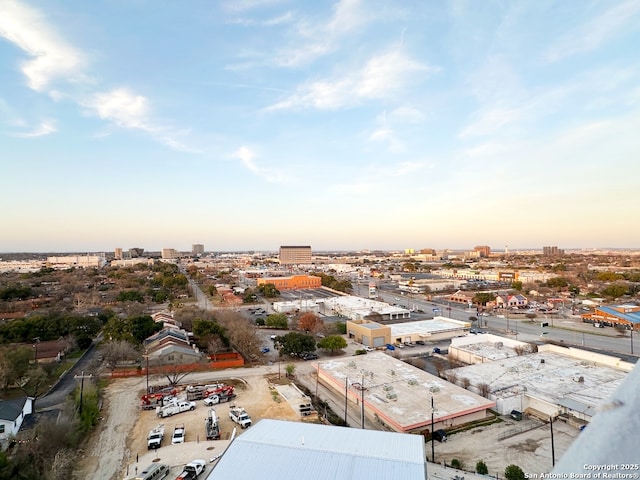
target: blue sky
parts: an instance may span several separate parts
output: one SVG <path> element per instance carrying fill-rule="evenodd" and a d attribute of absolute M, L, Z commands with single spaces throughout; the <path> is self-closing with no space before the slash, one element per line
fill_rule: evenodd
<path fill-rule="evenodd" d="M 114 247 L 190 250 L 192 243 L 203 243 L 207 250 L 276 250 L 280 245 L 309 244 L 315 249 L 471 248 L 477 244 L 509 249 L 557 245 L 561 247 L 640 247 L 640 54 L 640 1 L 405 1 L 351 0 L 331 1 L 257 0 L 199 1 L 117 0 L 97 2 L 0 0 L 0 205 L 2 209 L 0 251 L 111 251 Z"/>

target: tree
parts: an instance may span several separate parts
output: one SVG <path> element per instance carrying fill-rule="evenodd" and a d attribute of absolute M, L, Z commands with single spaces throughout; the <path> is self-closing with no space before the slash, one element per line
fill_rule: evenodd
<path fill-rule="evenodd" d="M 343 349 L 347 346 L 347 342 L 342 336 L 336 335 L 330 335 L 321 339 L 317 344 L 318 348 L 332 352 Z"/>
<path fill-rule="evenodd" d="M 486 304 L 495 300 L 496 298 L 495 294 L 483 292 L 480 292 L 475 294 L 473 298 L 473 302 L 480 305 L 486 306 Z"/>
<path fill-rule="evenodd" d="M 268 298 L 272 298 L 277 297 L 280 293 L 273 283 L 265 283 L 267 284 L 262 284 L 258 286 L 258 290 L 264 297 Z"/>
<path fill-rule="evenodd" d="M 628 293 L 628 285 L 616 283 L 608 286 L 601 291 L 602 295 L 612 299 L 618 298 Z"/>
<path fill-rule="evenodd" d="M 294 364 L 287 364 L 285 368 L 286 375 L 287 377 L 291 377 L 294 375 L 296 367 Z"/>
<path fill-rule="evenodd" d="M 489 473 L 489 472 L 488 468 L 486 464 L 483 460 L 479 460 L 476 464 L 476 472 L 479 474 L 483 474 L 485 475 Z"/>
<path fill-rule="evenodd" d="M 524 480 L 525 476 L 523 471 L 518 465 L 511 464 L 506 467 L 504 473 L 506 480 Z"/>
<path fill-rule="evenodd" d="M 568 286 L 569 284 L 568 280 L 566 278 L 562 277 L 553 277 L 555 278 L 551 278 L 546 282 L 548 287 L 560 289 Z"/>
<path fill-rule="evenodd" d="M 517 291 L 522 291 L 523 287 L 523 282 L 521 281 L 513 281 L 511 286 L 512 286 L 513 289 Z"/>
<path fill-rule="evenodd" d="M 104 359 L 108 367 L 112 370 L 114 370 L 120 362 L 134 360 L 139 358 L 140 354 L 135 348 L 133 344 L 124 340 L 109 340 L 102 345 L 101 350 Z"/>
<path fill-rule="evenodd" d="M 323 330 L 324 322 L 317 316 L 310 312 L 302 314 L 298 320 L 298 329 L 302 331 L 313 333 Z"/>
<path fill-rule="evenodd" d="M 288 319 L 286 315 L 281 313 L 277 313 L 275 314 L 271 314 L 266 317 L 265 323 L 267 327 L 279 329 L 284 329 L 288 328 Z"/>
<path fill-rule="evenodd" d="M 312 336 L 297 332 L 290 332 L 283 336 L 276 337 L 276 341 L 282 345 L 281 350 L 284 354 L 297 355 L 307 351 L 314 351 L 316 348 L 316 344 L 315 340 Z"/>
<path fill-rule="evenodd" d="M 19 379 L 25 376 L 31 367 L 30 363 L 34 360 L 34 352 L 28 347 L 19 346 L 17 347 L 3 347 L 0 351 L 0 386 L 5 390 L 19 381 Z"/>

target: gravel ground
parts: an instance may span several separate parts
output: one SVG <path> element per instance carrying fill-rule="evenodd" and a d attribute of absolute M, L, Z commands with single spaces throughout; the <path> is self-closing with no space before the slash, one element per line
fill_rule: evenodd
<path fill-rule="evenodd" d="M 236 385 L 236 397 L 232 403 L 226 403 L 215 406 L 221 431 L 221 441 L 206 441 L 204 423 L 208 408 L 199 400 L 195 410 L 159 420 L 154 410 L 142 410 L 138 407 L 146 386 L 146 378 L 117 379 L 111 382 L 104 392 L 103 416 L 99 427 L 82 452 L 78 470 L 74 478 L 81 480 L 87 479 L 112 480 L 133 477 L 137 467 L 140 471 L 149 463 L 156 461 L 169 464 L 172 468 L 171 473 L 177 475 L 188 461 L 199 458 L 209 461 L 226 448 L 236 425 L 228 417 L 229 408 L 233 404 L 244 407 L 251 416 L 254 423 L 263 417 L 287 420 L 300 420 L 299 416 L 274 388 L 272 382 L 278 382 L 277 366 L 246 369 L 191 374 L 184 381 L 203 384 L 219 381 Z M 165 436 L 161 449 L 149 451 L 147 447 L 147 434 L 157 423 L 164 423 Z M 174 426 L 179 423 L 185 425 L 186 431 L 185 443 L 181 445 L 170 445 Z M 151 386 L 162 381 L 150 381 Z M 243 430 L 237 429 L 235 434 L 242 434 Z"/>

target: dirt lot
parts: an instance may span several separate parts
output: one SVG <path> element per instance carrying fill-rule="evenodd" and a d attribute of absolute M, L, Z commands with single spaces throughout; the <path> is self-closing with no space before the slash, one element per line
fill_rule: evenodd
<path fill-rule="evenodd" d="M 235 425 L 228 417 L 229 407 L 234 404 L 244 407 L 255 422 L 262 418 L 269 418 L 289 420 L 300 420 L 299 416 L 274 388 L 270 380 L 277 383 L 277 374 L 267 367 L 233 371 L 234 376 L 224 372 L 193 374 L 188 379 L 193 383 L 223 382 L 236 385 L 236 397 L 233 402 L 216 405 L 216 411 L 220 419 L 221 441 L 206 441 L 204 422 L 208 408 L 198 400 L 196 410 L 161 419 L 157 418 L 155 410 L 144 410 L 139 409 L 140 397 L 145 391 L 145 380 L 138 378 L 113 381 L 106 389 L 103 422 L 100 429 L 84 450 L 79 470 L 75 478 L 79 480 L 88 478 L 110 480 L 133 477 L 137 467 L 140 471 L 152 461 L 160 461 L 172 466 L 171 474 L 178 474 L 185 463 L 198 457 L 207 460 L 224 451 Z M 147 434 L 157 423 L 164 423 L 165 436 L 161 449 L 149 451 L 147 447 Z M 182 445 L 170 445 L 170 438 L 176 423 L 185 424 L 186 442 Z M 237 428 L 237 434 L 242 434 L 242 430 Z"/>

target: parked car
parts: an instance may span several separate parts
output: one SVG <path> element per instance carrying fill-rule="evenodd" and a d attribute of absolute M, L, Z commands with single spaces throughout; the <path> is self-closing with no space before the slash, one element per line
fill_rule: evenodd
<path fill-rule="evenodd" d="M 312 352 L 304 352 L 299 356 L 304 360 L 313 360 L 318 359 L 318 355 Z"/>
<path fill-rule="evenodd" d="M 395 350 L 395 346 L 391 344 L 386 344 L 386 348 L 389 350 Z"/>
<path fill-rule="evenodd" d="M 441 353 L 441 349 L 437 347 L 434 347 L 433 349 L 433 353 L 441 354 L 439 353 Z"/>
<path fill-rule="evenodd" d="M 371 352 L 375 350 L 373 347 L 369 346 L 365 346 L 365 348 L 364 348 L 367 352 Z"/>
<path fill-rule="evenodd" d="M 418 340 L 414 342 L 418 345 L 425 345 L 425 342 L 421 340 Z"/>
<path fill-rule="evenodd" d="M 270 352 L 270 348 L 266 347 L 265 347 L 261 349 L 261 353 L 265 354 Z"/>
<path fill-rule="evenodd" d="M 522 420 L 523 415 L 522 412 L 521 412 L 517 410 L 512 410 L 510 413 L 510 417 L 515 420 L 518 421 Z"/>

